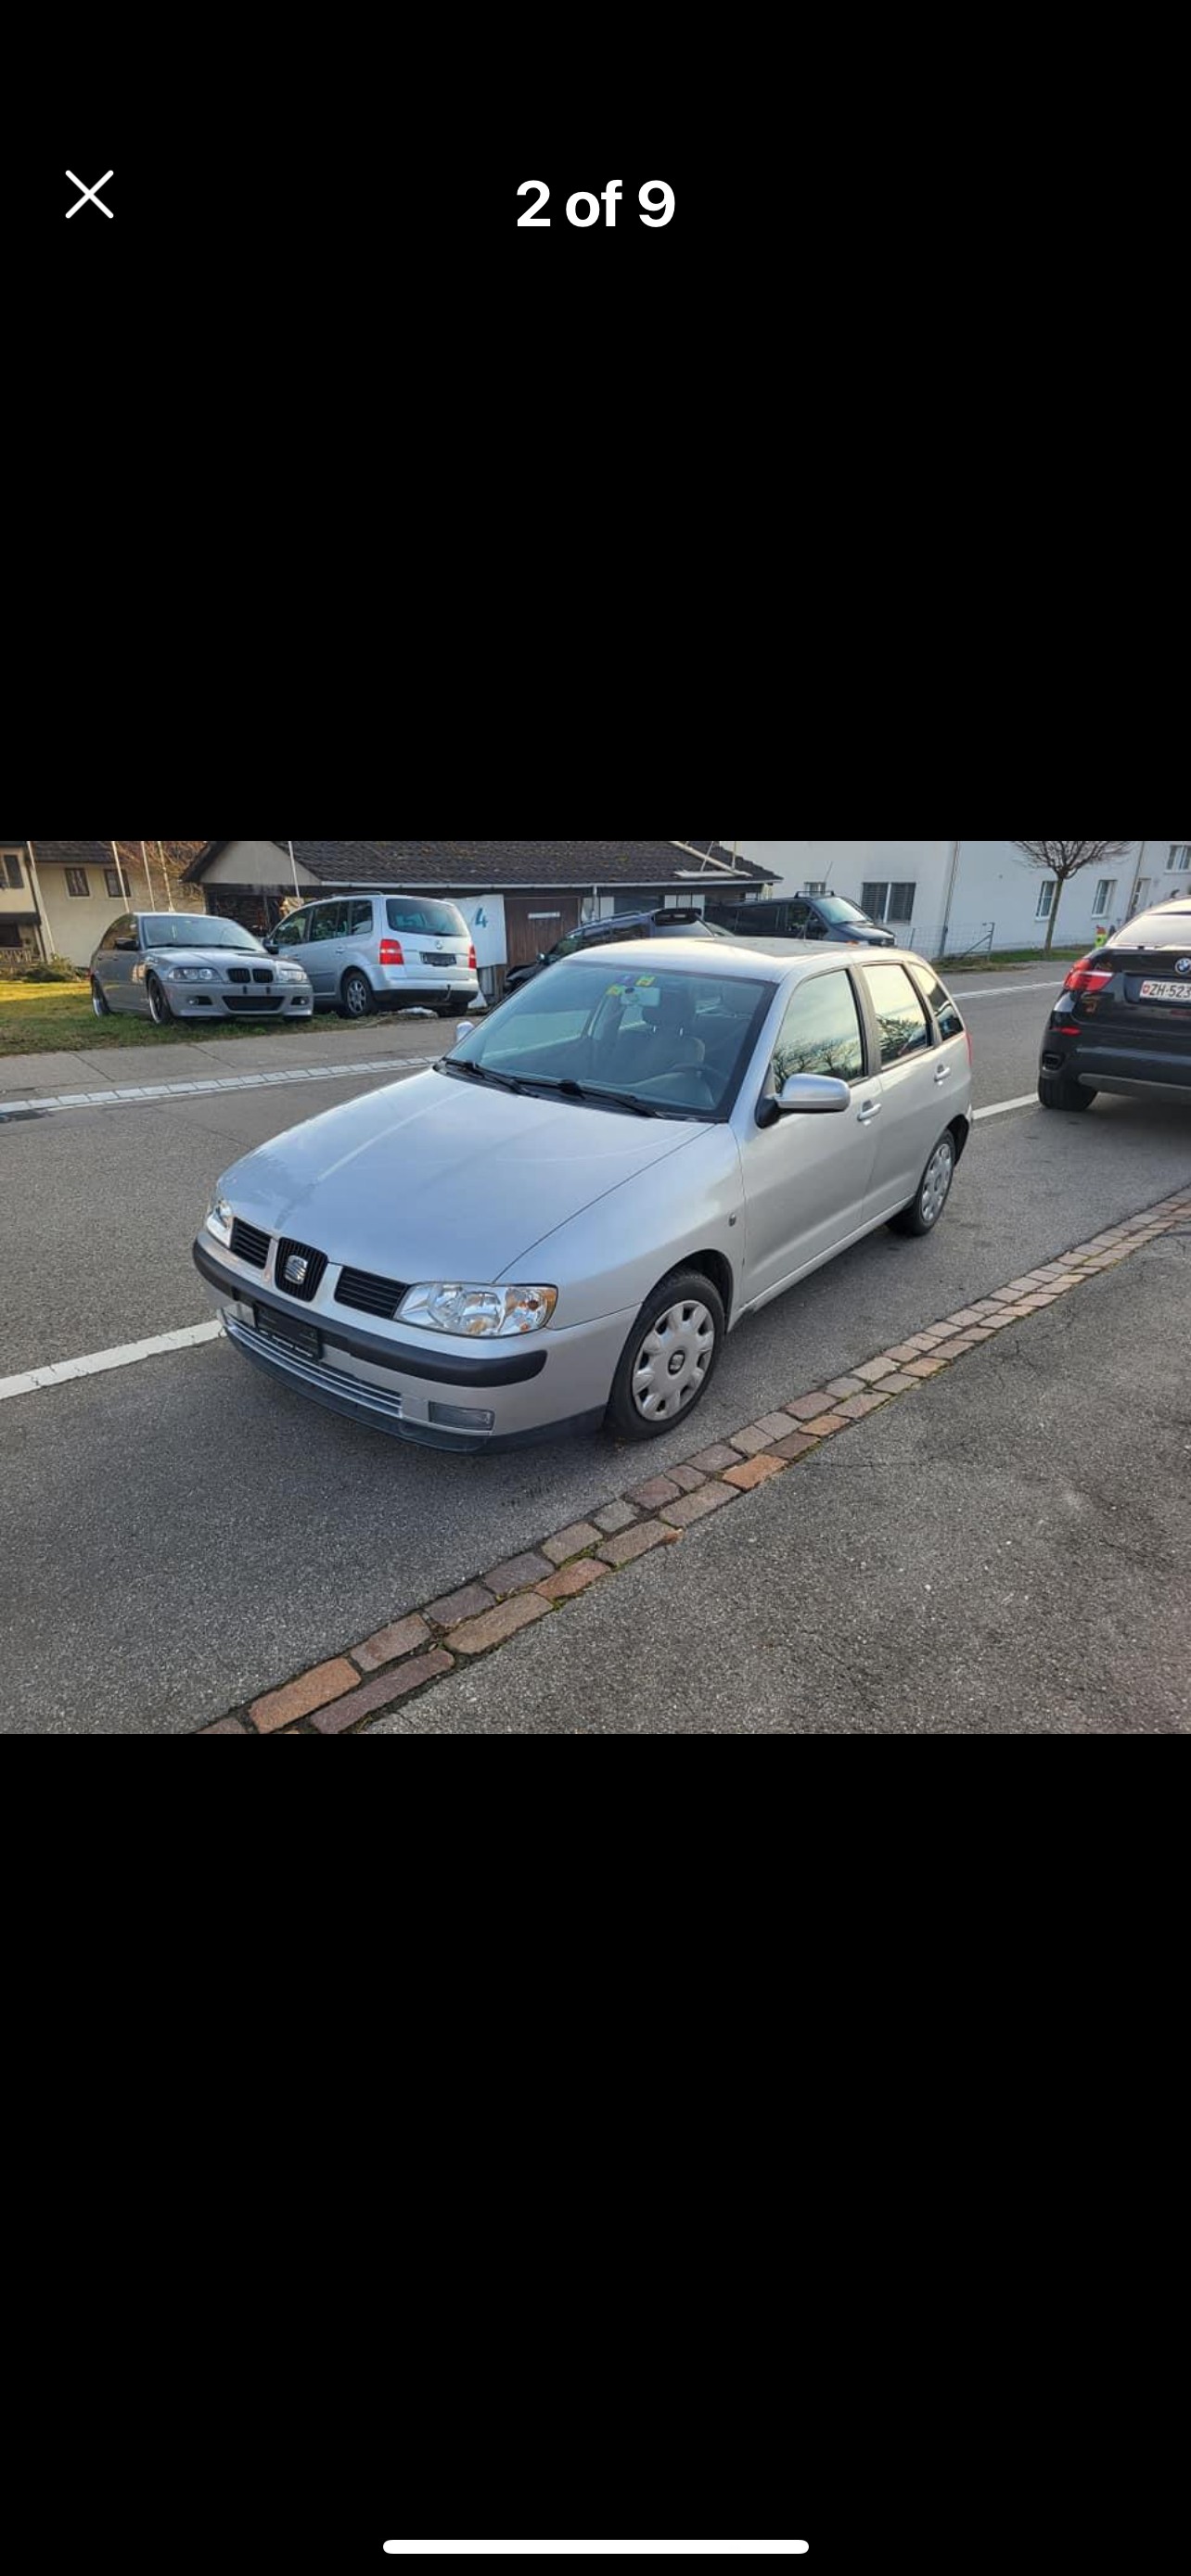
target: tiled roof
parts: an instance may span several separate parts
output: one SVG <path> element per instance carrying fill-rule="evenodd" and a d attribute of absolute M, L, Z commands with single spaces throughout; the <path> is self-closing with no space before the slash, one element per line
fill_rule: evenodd
<path fill-rule="evenodd" d="M 32 844 L 37 864 L 65 864 L 77 866 L 113 866 L 112 841 L 81 841 L 47 842 L 37 840 Z"/>
<path fill-rule="evenodd" d="M 772 882 L 772 873 L 742 859 L 735 860 L 722 843 L 653 841 L 485 841 L 405 840 L 382 842 L 321 841 L 293 843 L 296 859 L 320 884 L 341 885 L 394 882 L 404 885 L 528 888 L 565 885 L 639 886 L 643 888 L 684 881 L 700 873 L 700 856 L 713 854 L 722 864 L 702 871 L 702 882 L 724 882 L 725 875 L 748 882 Z M 185 872 L 192 881 L 200 880 L 208 864 L 228 843 L 210 843 Z M 277 843 L 278 850 L 288 856 L 287 844 Z"/>

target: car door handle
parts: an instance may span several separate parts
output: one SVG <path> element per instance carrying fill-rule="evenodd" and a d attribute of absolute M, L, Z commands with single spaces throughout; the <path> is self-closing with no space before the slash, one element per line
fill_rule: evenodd
<path fill-rule="evenodd" d="M 878 1114 L 882 1105 L 880 1097 L 864 1102 L 857 1114 L 858 1123 L 867 1123 Z"/>
<path fill-rule="evenodd" d="M 942 1063 L 935 1068 L 934 1079 L 937 1086 L 949 1078 L 951 1067 L 946 1063 Z"/>

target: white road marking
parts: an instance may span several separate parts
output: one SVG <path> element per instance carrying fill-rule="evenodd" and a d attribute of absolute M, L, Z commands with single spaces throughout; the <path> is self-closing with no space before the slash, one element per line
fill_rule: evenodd
<path fill-rule="evenodd" d="M 219 1337 L 223 1329 L 221 1321 L 217 1318 L 208 1322 L 67 1361 L 47 1365 L 29 1372 L 0 1379 L 0 1402 L 44 1387 L 60 1385 L 72 1380 L 121 1368 L 151 1357 L 211 1341 Z"/>
<path fill-rule="evenodd" d="M 1057 978 L 1052 981 L 1033 983 L 1026 985 L 996 987 L 992 991 L 975 989 L 963 992 L 949 987 L 955 1000 L 964 1001 L 1011 997 L 1015 994 L 1026 994 L 1062 989 L 1063 978 Z"/>
<path fill-rule="evenodd" d="M 976 1121 L 1024 1108 L 1037 1105 L 1037 1091 L 976 1110 L 973 1114 Z"/>
<path fill-rule="evenodd" d="M 421 1055 L 407 1058 L 386 1058 L 245 1074 L 240 1076 L 114 1088 L 109 1090 L 45 1096 L 0 1103 L 0 1121 L 38 1111 L 55 1111 L 68 1108 L 117 1105 L 148 1100 L 170 1099 L 226 1091 L 349 1078 L 356 1075 L 427 1068 L 432 1059 Z"/>

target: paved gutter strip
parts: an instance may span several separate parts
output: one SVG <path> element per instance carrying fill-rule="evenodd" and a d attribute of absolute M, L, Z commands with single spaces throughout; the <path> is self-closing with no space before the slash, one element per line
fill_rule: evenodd
<path fill-rule="evenodd" d="M 380 1072 L 426 1069 L 431 1060 L 428 1056 L 391 1056 L 382 1058 L 214 1078 L 51 1095 L 13 1105 L 0 1104 L 0 1122 L 36 1113 L 84 1107 L 100 1107 L 297 1083 L 336 1080 Z"/>
<path fill-rule="evenodd" d="M 1186 1188 L 1028 1272 L 822 1386 L 800 1394 L 729 1438 L 698 1450 L 684 1463 L 638 1481 L 625 1495 L 420 1608 L 410 1609 L 377 1633 L 197 1730 L 200 1734 L 367 1733 L 372 1720 L 432 1687 L 460 1663 L 487 1654 L 646 1553 L 678 1543 L 688 1528 L 797 1464 L 889 1402 L 896 1403 L 993 1336 L 1043 1309 L 1162 1235 L 1191 1224 L 1191 1188 Z"/>

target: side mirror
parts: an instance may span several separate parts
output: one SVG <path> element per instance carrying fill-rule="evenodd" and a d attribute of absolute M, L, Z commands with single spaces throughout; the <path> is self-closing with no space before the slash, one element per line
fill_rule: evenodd
<path fill-rule="evenodd" d="M 788 1078 L 777 1097 L 777 1109 L 781 1115 L 794 1112 L 817 1114 L 838 1114 L 849 1109 L 851 1097 L 849 1086 L 843 1081 L 834 1077 L 809 1074 L 797 1074 Z"/>
<path fill-rule="evenodd" d="M 456 1043 L 470 1034 L 470 1023 L 464 1019 L 456 1023 Z"/>
<path fill-rule="evenodd" d="M 263 938 L 262 945 L 270 955 L 277 955 L 277 943 L 275 935 L 271 934 Z"/>

